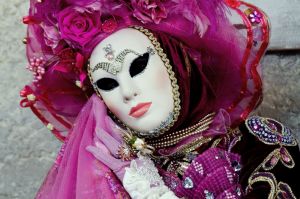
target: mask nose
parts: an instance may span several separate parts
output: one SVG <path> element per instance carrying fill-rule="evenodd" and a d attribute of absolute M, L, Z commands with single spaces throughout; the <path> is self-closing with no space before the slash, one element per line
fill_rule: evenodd
<path fill-rule="evenodd" d="M 126 103 L 130 102 L 131 101 L 136 97 L 139 95 L 139 91 L 137 85 L 131 80 L 127 79 L 123 79 L 123 81 L 120 81 L 120 90 L 123 98 L 123 102 Z"/>
<path fill-rule="evenodd" d="M 123 101 L 126 103 L 130 101 L 135 97 L 138 95 L 135 91 L 133 94 L 128 94 L 130 95 L 126 94 L 128 95 L 123 95 Z"/>

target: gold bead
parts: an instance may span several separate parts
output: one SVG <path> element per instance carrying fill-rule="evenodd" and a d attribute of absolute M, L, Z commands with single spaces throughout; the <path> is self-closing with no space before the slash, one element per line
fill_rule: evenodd
<path fill-rule="evenodd" d="M 28 43 L 28 39 L 26 37 L 22 40 L 23 44 L 27 44 Z"/>

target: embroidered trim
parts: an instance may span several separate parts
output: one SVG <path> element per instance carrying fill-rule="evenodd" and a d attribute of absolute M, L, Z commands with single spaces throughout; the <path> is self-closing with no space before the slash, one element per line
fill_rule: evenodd
<path fill-rule="evenodd" d="M 258 169 L 261 167 L 265 170 L 268 171 L 274 168 L 277 164 L 279 160 L 280 160 L 283 165 L 288 168 L 292 169 L 295 165 L 295 163 L 292 157 L 286 148 L 282 147 L 274 150 L 269 154 L 259 166 Z"/>
<path fill-rule="evenodd" d="M 279 182 L 277 186 L 278 186 L 277 197 L 279 199 L 296 199 L 295 195 L 294 194 L 289 185 L 283 182 Z M 287 194 L 288 196 L 288 197 L 286 196 Z"/>
<path fill-rule="evenodd" d="M 258 172 L 261 168 L 266 171 L 269 171 L 273 169 L 277 164 L 279 160 L 280 160 L 283 165 L 290 169 L 292 169 L 295 165 L 295 163 L 293 159 L 286 148 L 285 147 L 281 147 L 272 151 L 263 161 L 253 172 L 250 176 L 248 180 L 248 185 L 246 189 L 247 190 L 251 189 L 253 187 L 251 187 L 255 182 L 264 181 L 269 183 L 271 188 L 268 199 L 272 199 L 276 196 L 278 196 L 278 198 L 282 198 L 279 195 L 284 192 L 293 195 L 293 193 L 289 186 L 287 184 L 286 190 L 281 190 L 286 187 L 283 187 L 281 183 L 277 184 L 277 182 L 276 177 L 270 172 Z M 281 199 L 285 199 L 287 198 L 283 198 Z"/>
<path fill-rule="evenodd" d="M 295 138 L 292 133 L 291 129 L 285 126 L 281 123 L 273 119 L 269 118 L 265 118 L 257 116 L 252 116 L 245 121 L 246 126 L 250 133 L 254 135 L 256 137 L 262 142 L 268 145 L 278 145 L 276 144 L 283 146 L 296 146 L 297 142 Z"/>
<path fill-rule="evenodd" d="M 270 191 L 268 197 L 268 199 L 276 199 L 274 198 L 281 199 L 296 199 L 296 198 L 292 190 L 289 185 L 285 183 L 280 181 L 278 184 L 276 178 L 272 173 L 268 172 L 258 172 L 249 178 L 248 183 L 249 183 L 247 188 L 246 189 L 247 193 L 251 192 L 252 186 L 254 183 L 259 182 L 265 182 L 269 184 L 270 186 Z"/>
<path fill-rule="evenodd" d="M 247 192 L 249 193 L 253 189 L 252 186 L 254 183 L 259 182 L 265 182 L 269 184 L 270 186 L 270 191 L 268 197 L 268 199 L 274 199 L 276 195 L 277 191 L 277 182 L 276 178 L 272 173 L 268 172 L 258 172 L 251 175 L 251 176 L 248 180 L 248 185 L 246 189 Z"/>

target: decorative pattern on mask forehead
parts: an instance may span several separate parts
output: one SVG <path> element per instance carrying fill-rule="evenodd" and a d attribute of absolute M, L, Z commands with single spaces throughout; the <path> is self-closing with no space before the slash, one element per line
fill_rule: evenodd
<path fill-rule="evenodd" d="M 126 55 L 127 55 L 131 53 L 137 56 L 141 56 L 143 55 L 131 49 L 125 49 L 120 52 L 115 59 L 114 51 L 111 44 L 108 44 L 107 46 L 102 49 L 106 52 L 105 58 L 106 57 L 109 61 L 114 61 L 112 62 L 101 62 L 95 65 L 95 66 L 92 70 L 92 72 L 96 72 L 94 71 L 101 69 L 113 75 L 117 75 L 122 69 Z M 155 51 L 151 46 L 147 47 L 147 53 L 151 54 L 149 55 L 154 55 L 155 53 Z"/>

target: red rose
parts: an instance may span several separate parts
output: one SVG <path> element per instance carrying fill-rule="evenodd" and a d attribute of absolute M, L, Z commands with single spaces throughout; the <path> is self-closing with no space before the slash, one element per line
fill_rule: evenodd
<path fill-rule="evenodd" d="M 94 5 L 90 7 L 68 7 L 61 11 L 58 15 L 58 21 L 59 29 L 61 34 L 61 38 L 79 44 L 80 46 L 84 46 L 87 43 L 97 34 L 101 31 L 101 14 L 99 10 L 101 6 L 96 6 Z"/>

